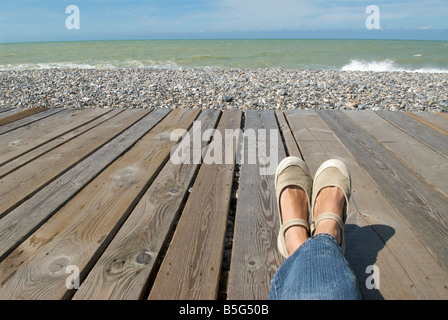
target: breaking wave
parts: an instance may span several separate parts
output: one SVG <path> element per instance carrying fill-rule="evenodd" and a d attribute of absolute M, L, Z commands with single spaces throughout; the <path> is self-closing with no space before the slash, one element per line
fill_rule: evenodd
<path fill-rule="evenodd" d="M 448 69 L 432 68 L 421 68 L 413 69 L 401 67 L 397 63 L 389 59 L 381 61 L 370 61 L 356 60 L 352 60 L 341 68 L 342 71 L 361 71 L 384 72 L 410 72 L 433 73 L 448 73 Z"/>

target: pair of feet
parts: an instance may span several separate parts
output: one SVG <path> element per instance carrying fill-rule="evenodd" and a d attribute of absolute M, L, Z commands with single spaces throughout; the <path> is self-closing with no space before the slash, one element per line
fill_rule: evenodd
<path fill-rule="evenodd" d="M 306 194 L 304 190 L 297 186 L 288 186 L 280 193 L 280 202 L 282 218 L 283 223 L 287 223 L 290 220 L 295 218 L 308 219 L 308 213 L 311 208 L 308 208 L 308 202 Z M 342 190 L 338 187 L 326 187 L 321 189 L 316 198 L 313 211 L 314 221 L 321 214 L 327 212 L 332 212 L 340 216 L 342 220 L 344 206 L 346 201 Z M 286 248 L 290 256 L 309 238 L 307 229 L 301 226 L 292 226 L 286 230 L 285 236 Z M 341 233 L 342 231 L 336 221 L 331 219 L 323 219 L 316 227 L 315 234 L 326 233 L 333 235 L 337 240 L 341 244 Z"/>

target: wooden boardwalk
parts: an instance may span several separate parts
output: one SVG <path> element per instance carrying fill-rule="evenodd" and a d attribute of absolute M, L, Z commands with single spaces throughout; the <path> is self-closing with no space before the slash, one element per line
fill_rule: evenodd
<path fill-rule="evenodd" d="M 305 159 L 313 175 L 322 162 L 330 158 L 339 158 L 349 165 L 353 181 L 353 190 L 346 230 L 346 256 L 357 276 L 362 293 L 366 299 L 448 299 L 448 118 L 445 114 L 357 111 L 264 111 L 177 109 L 94 109 L 80 110 L 58 109 L 0 109 L 0 299 L 267 299 L 271 278 L 283 260 L 276 248 L 276 237 L 279 227 L 272 174 L 261 174 L 266 158 L 273 163 L 276 154 L 279 160 L 288 155 L 297 155 Z M 183 138 L 172 142 L 171 135 L 175 129 Z M 373 275 L 378 289 L 368 289 Z M 235 139 L 229 139 L 225 132 L 234 133 Z M 258 139 L 253 141 L 250 134 L 255 132 Z M 367 267 L 377 266 L 373 274 Z M 79 271 L 79 289 L 75 277 Z M 217 158 L 221 149 L 224 158 Z M 259 157 L 266 149 L 266 157 Z"/>

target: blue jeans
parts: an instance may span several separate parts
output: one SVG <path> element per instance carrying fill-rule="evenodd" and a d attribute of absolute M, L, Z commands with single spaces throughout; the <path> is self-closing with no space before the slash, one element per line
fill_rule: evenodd
<path fill-rule="evenodd" d="M 269 300 L 313 300 L 317 299 L 322 300 L 358 300 L 362 299 L 356 278 L 334 237 L 329 234 L 318 234 L 307 239 L 303 245 L 298 249 L 287 259 L 284 262 L 277 271 L 272 280 L 269 296 Z"/>

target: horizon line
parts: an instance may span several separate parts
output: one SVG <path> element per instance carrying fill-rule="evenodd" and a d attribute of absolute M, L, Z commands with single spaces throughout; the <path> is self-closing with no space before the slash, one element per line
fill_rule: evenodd
<path fill-rule="evenodd" d="M 427 41 L 446 42 L 448 39 L 425 39 L 417 38 L 413 39 L 409 38 L 347 38 L 342 37 L 340 38 L 323 38 L 314 37 L 306 38 L 302 37 L 292 38 L 271 37 L 261 38 L 251 38 L 247 37 L 237 38 L 189 38 L 182 38 L 142 38 L 128 39 L 124 38 L 110 39 L 87 39 L 65 40 L 39 40 L 17 41 L 12 41 L 0 42 L 0 44 L 13 44 L 36 43 L 42 43 L 73 42 L 71 43 L 80 42 L 92 42 L 135 41 L 219 41 L 223 40 L 238 41 L 245 41 L 249 40 L 253 41 L 260 40 L 318 40 L 327 41 L 331 40 L 338 41 L 349 40 L 358 41 Z"/>
<path fill-rule="evenodd" d="M 24 37 L 22 40 L 0 40 L 1 44 L 12 43 L 29 43 L 52 42 L 70 42 L 93 41 L 133 41 L 156 40 L 386 40 L 405 41 L 409 40 L 414 41 L 448 41 L 448 29 L 377 29 L 373 30 L 359 29 L 331 29 L 327 30 L 317 29 L 311 30 L 292 30 L 270 31 L 239 31 L 217 32 L 210 31 L 183 33 L 155 33 L 151 35 L 122 35 L 118 34 L 104 35 L 87 35 L 85 34 L 77 35 L 75 30 L 72 34 L 73 38 L 69 40 L 67 35 L 53 35 L 52 39 L 38 38 L 37 40 Z M 303 35 L 304 31 L 309 35 Z M 341 33 L 341 35 L 334 34 Z"/>

